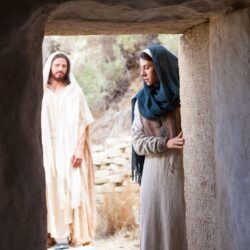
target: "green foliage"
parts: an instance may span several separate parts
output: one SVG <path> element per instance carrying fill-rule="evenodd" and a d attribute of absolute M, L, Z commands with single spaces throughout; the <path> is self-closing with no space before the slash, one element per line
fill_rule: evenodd
<path fill-rule="evenodd" d="M 74 68 L 74 73 L 77 79 L 81 85 L 87 97 L 89 103 L 94 109 L 100 102 L 104 102 L 105 96 L 110 95 L 116 88 L 118 83 L 121 79 L 123 75 L 123 71 L 126 70 L 125 65 L 125 61 L 122 55 L 119 47 L 115 45 L 115 40 L 110 36 L 111 43 L 107 43 L 110 41 L 103 43 L 100 41 L 104 38 L 100 36 L 93 37 L 88 37 L 87 45 L 84 49 L 85 53 L 89 55 L 85 57 L 85 61 L 78 61 L 78 66 Z M 93 46 L 88 47 L 91 43 Z"/>
<path fill-rule="evenodd" d="M 131 50 L 131 52 L 134 48 L 135 50 L 135 46 L 137 39 L 138 41 L 138 36 L 141 36 L 139 35 L 118 35 L 116 41 L 117 41 L 117 45 L 121 47 L 121 46 L 126 50 Z"/>
<path fill-rule="evenodd" d="M 174 35 L 160 34 L 158 35 L 118 35 L 116 39 L 117 43 L 118 46 L 122 47 L 126 50 L 130 50 L 132 52 L 134 49 L 141 50 L 148 46 L 148 45 L 155 44 L 161 44 L 168 48 L 171 52 L 177 55 L 177 46 L 180 35 Z"/>
<path fill-rule="evenodd" d="M 79 83 L 80 83 L 89 102 L 93 104 L 95 97 L 95 96 L 99 96 L 101 93 L 102 78 L 100 74 L 97 74 L 96 70 L 95 65 L 91 64 L 87 64 L 83 66 L 82 69 L 75 72 L 76 77 Z"/>

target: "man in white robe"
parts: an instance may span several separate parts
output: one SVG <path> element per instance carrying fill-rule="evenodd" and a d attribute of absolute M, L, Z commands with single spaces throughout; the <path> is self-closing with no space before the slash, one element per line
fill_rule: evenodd
<path fill-rule="evenodd" d="M 48 247 L 56 244 L 55 238 L 69 238 L 71 246 L 91 245 L 94 235 L 94 195 L 93 180 L 94 178 L 92 160 L 89 146 L 88 133 L 88 127 L 93 121 L 93 117 L 90 111 L 82 90 L 70 72 L 70 62 L 66 54 L 61 52 L 56 52 L 49 56 L 43 70 L 43 79 L 44 93 L 42 105 L 42 136 L 43 156 L 46 179 L 47 218 L 48 232 Z"/>

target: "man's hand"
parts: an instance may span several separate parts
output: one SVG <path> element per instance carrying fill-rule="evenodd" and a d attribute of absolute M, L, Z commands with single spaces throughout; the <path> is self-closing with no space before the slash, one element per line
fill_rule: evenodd
<path fill-rule="evenodd" d="M 82 153 L 80 153 L 79 151 L 75 153 L 72 157 L 72 166 L 76 168 L 81 166 L 83 157 Z"/>
<path fill-rule="evenodd" d="M 182 149 L 185 142 L 185 139 L 183 137 L 183 132 L 181 131 L 177 137 L 172 138 L 167 141 L 167 148 L 174 149 Z"/>

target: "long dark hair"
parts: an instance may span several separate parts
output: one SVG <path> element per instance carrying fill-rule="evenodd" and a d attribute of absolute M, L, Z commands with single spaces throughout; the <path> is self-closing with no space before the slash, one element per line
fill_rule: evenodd
<path fill-rule="evenodd" d="M 70 79 L 69 75 L 70 71 L 70 62 L 68 58 L 65 54 L 61 53 L 57 54 L 56 54 L 52 60 L 51 65 L 51 67 L 55 59 L 60 58 L 62 58 L 66 60 L 67 62 L 67 68 L 66 75 L 64 81 L 65 79 L 65 84 L 68 85 L 70 84 Z M 49 77 L 50 78 L 52 73 L 50 68 L 50 72 Z M 49 81 L 48 83 L 50 84 Z"/>

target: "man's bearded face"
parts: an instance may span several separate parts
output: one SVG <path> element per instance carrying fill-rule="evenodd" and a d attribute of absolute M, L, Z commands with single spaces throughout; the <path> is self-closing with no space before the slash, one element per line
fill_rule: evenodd
<path fill-rule="evenodd" d="M 59 81 L 64 81 L 66 77 L 67 69 L 67 63 L 66 59 L 62 58 L 56 58 L 53 62 L 51 66 L 51 76 L 54 80 Z"/>

